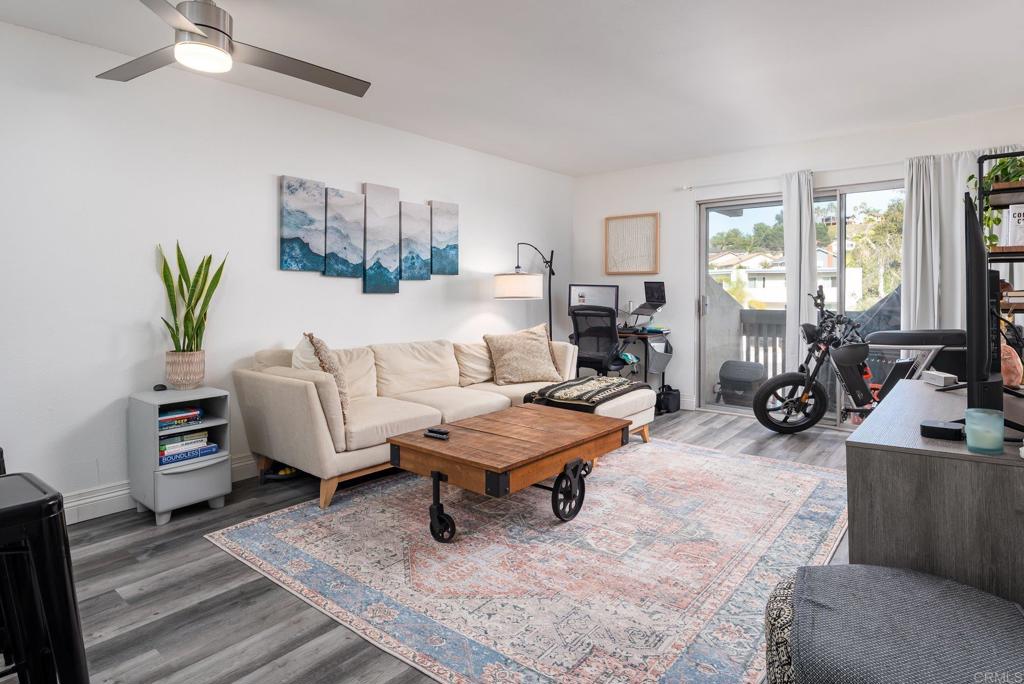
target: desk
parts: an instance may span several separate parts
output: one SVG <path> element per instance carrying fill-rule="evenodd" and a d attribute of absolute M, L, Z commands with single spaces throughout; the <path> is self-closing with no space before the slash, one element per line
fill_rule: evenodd
<path fill-rule="evenodd" d="M 966 390 L 941 393 L 922 381 L 902 380 L 878 407 L 846 441 L 849 517 L 849 557 L 852 564 L 869 564 L 917 570 L 958 581 L 1015 602 L 1024 602 L 1024 471 L 1024 460 L 1018 454 L 1019 444 L 1007 444 L 1001 457 L 971 454 L 964 443 L 920 437 L 919 424 L 924 419 L 953 420 L 963 416 L 966 405 Z M 1020 422 L 1024 416 L 1024 401 L 1006 396 L 1006 418 Z"/>
<path fill-rule="evenodd" d="M 652 341 L 662 340 L 666 340 L 671 331 L 653 333 L 641 332 L 632 332 L 620 329 L 618 332 L 619 339 L 628 342 L 639 342 L 643 344 L 644 350 L 644 382 L 648 382 L 650 353 L 650 346 Z M 665 370 L 660 371 L 661 379 L 661 386 L 664 386 L 664 382 Z"/>

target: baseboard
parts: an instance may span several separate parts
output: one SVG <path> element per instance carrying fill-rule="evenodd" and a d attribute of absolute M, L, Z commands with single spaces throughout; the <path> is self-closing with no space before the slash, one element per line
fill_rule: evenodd
<path fill-rule="evenodd" d="M 130 483 L 125 481 L 99 486 L 66 494 L 64 498 L 65 516 L 67 524 L 73 524 L 87 520 L 135 508 L 135 503 L 130 494 Z"/>
<path fill-rule="evenodd" d="M 696 410 L 697 406 L 697 401 L 696 397 L 692 396 L 685 396 L 681 398 L 680 404 L 680 408 L 684 410 Z"/>
<path fill-rule="evenodd" d="M 258 473 L 256 465 L 255 459 L 251 453 L 245 453 L 243 454 L 233 454 L 231 458 L 232 482 L 236 482 L 242 480 L 257 477 Z"/>

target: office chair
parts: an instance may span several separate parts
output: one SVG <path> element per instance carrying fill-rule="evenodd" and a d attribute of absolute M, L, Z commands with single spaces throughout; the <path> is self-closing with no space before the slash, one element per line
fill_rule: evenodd
<path fill-rule="evenodd" d="M 577 368 L 577 376 L 581 368 L 591 368 L 599 375 L 607 375 L 609 371 L 619 371 L 627 365 L 619 356 L 623 346 L 620 342 L 616 325 L 617 314 L 615 310 L 609 307 L 588 305 L 570 306 L 569 313 L 572 320 L 573 330 L 572 340 L 578 347 Z"/>

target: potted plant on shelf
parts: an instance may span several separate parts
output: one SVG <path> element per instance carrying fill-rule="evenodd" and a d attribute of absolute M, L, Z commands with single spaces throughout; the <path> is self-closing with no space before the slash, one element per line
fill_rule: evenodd
<path fill-rule="evenodd" d="M 994 231 L 1002 222 L 1002 210 L 1013 204 L 1024 203 L 1024 157 L 1009 157 L 997 160 L 981 179 L 981 189 L 987 193 L 993 190 L 1007 191 L 1020 188 L 1020 192 L 1015 192 L 997 195 L 986 194 L 983 221 L 986 243 L 990 249 L 998 245 L 999 239 Z M 978 183 L 975 173 L 968 176 L 968 185 L 974 190 L 976 198 L 979 193 Z"/>
<path fill-rule="evenodd" d="M 175 389 L 194 389 L 202 384 L 205 374 L 205 353 L 202 346 L 207 323 L 209 304 L 222 277 L 226 256 L 211 277 L 212 254 L 205 256 L 191 276 L 180 246 L 176 243 L 177 279 L 173 276 L 171 268 L 162 248 L 158 246 L 161 259 L 161 277 L 169 303 L 171 319 L 161 318 L 171 337 L 175 350 L 166 352 L 165 372 L 167 383 Z"/>

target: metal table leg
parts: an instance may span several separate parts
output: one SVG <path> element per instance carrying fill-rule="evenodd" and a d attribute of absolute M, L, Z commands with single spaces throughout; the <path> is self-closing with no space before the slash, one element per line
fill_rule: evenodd
<path fill-rule="evenodd" d="M 440 500 L 440 483 L 447 480 L 448 476 L 438 471 L 431 471 L 432 483 L 432 503 L 429 509 L 430 523 L 430 533 L 437 542 L 447 543 L 452 541 L 456 532 L 455 522 L 451 515 L 444 512 L 444 507 Z"/>

